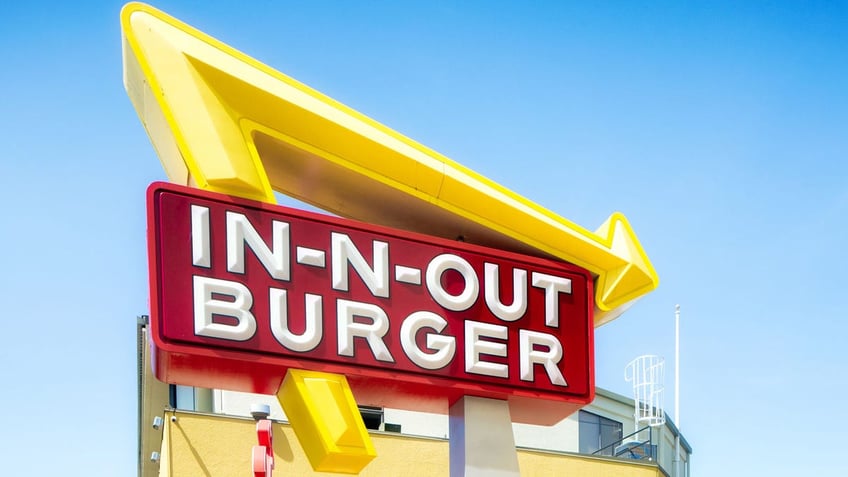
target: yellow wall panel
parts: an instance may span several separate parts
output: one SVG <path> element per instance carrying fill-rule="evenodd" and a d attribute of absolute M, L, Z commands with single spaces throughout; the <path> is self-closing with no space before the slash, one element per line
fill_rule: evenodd
<path fill-rule="evenodd" d="M 238 476 L 251 475 L 250 458 L 252 447 L 257 444 L 255 423 L 249 419 L 177 412 L 166 415 L 167 424 L 162 449 L 161 476 Z M 440 439 L 416 438 L 398 434 L 372 433 L 371 436 L 378 455 L 359 475 L 366 477 L 402 475 L 412 477 L 448 476 L 449 472 L 449 447 L 447 441 Z M 533 476 L 626 477 L 662 477 L 657 465 L 636 462 L 563 454 L 520 450 L 518 456 L 522 475 Z M 292 430 L 287 424 L 274 423 L 275 475 L 320 476 L 340 475 L 313 471 Z M 176 422 L 171 422 L 171 415 L 177 416 Z"/>

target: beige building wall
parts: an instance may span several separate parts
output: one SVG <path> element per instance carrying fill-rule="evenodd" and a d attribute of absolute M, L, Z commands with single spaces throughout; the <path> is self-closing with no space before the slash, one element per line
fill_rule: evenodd
<path fill-rule="evenodd" d="M 579 453 L 579 414 L 575 413 L 554 426 L 539 426 L 524 424 L 513 424 L 516 447 L 561 452 Z M 401 424 L 401 430 L 404 435 L 439 438 L 448 438 L 448 419 L 446 415 L 392 409 L 386 408 L 384 412 L 384 423 Z M 227 415 L 249 417 L 251 404 L 268 404 L 271 410 L 271 418 L 277 420 L 286 420 L 285 414 L 275 396 L 269 396 L 229 391 L 215 390 L 213 396 L 214 412 Z M 594 402 L 584 408 L 584 410 L 621 423 L 623 436 L 634 433 L 637 429 L 633 416 L 634 410 L 633 400 L 608 391 L 598 389 Z M 653 439 L 658 448 L 658 459 L 663 468 L 670 472 L 673 467 L 675 429 L 667 425 L 653 429 Z M 648 440 L 648 433 L 644 431 L 637 436 L 628 440 Z M 681 451 L 683 460 L 689 460 L 683 445 Z"/>
<path fill-rule="evenodd" d="M 227 391 L 183 389 L 182 396 L 194 396 L 188 407 L 206 411 L 202 413 L 173 410 L 169 386 L 153 378 L 147 352 L 145 327 L 139 326 L 139 473 L 141 477 L 200 475 L 216 476 L 246 475 L 250 448 L 257 443 L 254 422 L 249 418 L 251 405 L 261 403 L 270 406 L 272 420 L 286 420 L 276 397 Z M 672 474 L 675 428 L 668 423 L 654 432 L 654 442 L 659 445 L 659 461 L 666 473 L 654 463 L 579 455 L 579 420 L 576 412 L 553 427 L 513 424 L 522 475 L 639 476 L 646 475 L 667 476 Z M 401 425 L 402 434 L 381 432 L 371 433 L 380 457 L 361 475 L 448 475 L 448 417 L 443 415 L 384 409 L 384 422 Z M 286 467 L 287 475 L 323 475 L 312 473 L 289 426 L 285 423 L 275 423 L 275 451 Z M 624 436 L 634 431 L 633 400 L 599 389 L 595 401 L 584 409 L 622 423 Z M 388 470 L 394 466 L 409 466 L 413 455 L 416 474 L 398 474 Z M 688 444 L 682 438 L 683 460 L 688 462 Z M 154 428 L 151 424 L 156 416 L 162 418 L 162 424 Z M 228 473 L 238 467 L 237 473 Z"/>
<path fill-rule="evenodd" d="M 250 462 L 251 449 L 257 442 L 254 422 L 247 419 L 189 412 L 166 412 L 159 472 L 159 477 L 204 475 L 209 476 L 228 476 L 249 475 L 251 471 Z M 447 476 L 449 472 L 449 446 L 447 440 L 405 436 L 394 433 L 371 433 L 378 456 L 358 475 L 365 477 L 402 475 L 409 477 Z M 633 461 L 600 458 L 561 453 L 519 450 L 518 455 L 521 474 L 529 476 L 551 476 L 574 475 L 585 477 L 599 476 L 620 477 L 659 477 L 663 475 L 655 464 Z M 275 475 L 320 476 L 337 474 L 317 473 L 312 470 L 292 430 L 287 424 L 274 423 Z"/>

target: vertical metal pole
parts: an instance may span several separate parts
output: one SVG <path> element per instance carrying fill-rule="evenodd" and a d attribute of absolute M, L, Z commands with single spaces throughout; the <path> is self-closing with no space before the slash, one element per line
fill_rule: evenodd
<path fill-rule="evenodd" d="M 675 440 L 675 455 L 674 457 L 675 477 L 681 477 L 680 468 L 680 431 L 681 427 L 680 418 L 680 401 L 679 397 L 680 393 L 679 385 L 680 381 L 680 340 L 679 336 L 680 304 L 675 305 L 675 399 L 674 421 L 677 428 L 677 434 Z"/>

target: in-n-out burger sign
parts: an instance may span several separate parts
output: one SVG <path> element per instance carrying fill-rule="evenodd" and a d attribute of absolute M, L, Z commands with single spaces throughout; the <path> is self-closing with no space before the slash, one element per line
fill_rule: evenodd
<path fill-rule="evenodd" d="M 514 422 L 554 423 L 593 398 L 592 280 L 587 271 L 572 265 L 414 234 L 167 184 L 153 184 L 148 191 L 153 353 L 156 376 L 167 382 L 271 394 L 276 392 L 288 368 L 310 369 L 345 374 L 359 403 L 445 412 L 449 403 L 465 394 L 509 400 Z"/>

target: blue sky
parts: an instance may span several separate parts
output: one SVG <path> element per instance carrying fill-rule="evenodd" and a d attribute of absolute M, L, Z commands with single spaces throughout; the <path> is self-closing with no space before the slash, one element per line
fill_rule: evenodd
<path fill-rule="evenodd" d="M 693 475 L 838 475 L 848 473 L 848 462 L 837 457 L 848 420 L 845 337 L 848 332 L 842 271 L 848 268 L 848 28 L 848 5 L 844 2 L 533 2 L 257 2 L 242 8 L 235 3 L 162 1 L 153 5 L 592 230 L 616 210 L 626 213 L 661 277 L 661 286 L 616 321 L 597 330 L 597 384 L 622 394 L 631 394 L 622 374 L 625 364 L 642 353 L 667 357 L 667 411 L 673 414 L 673 309 L 682 305 L 681 426 L 694 451 Z M 166 178 L 121 83 L 120 2 L 20 3 L 5 7 L 0 17 L 0 198 L 5 205 L 0 247 L 6 272 L 0 278 L 6 301 L 0 313 L 0 408 L 5 416 L 0 441 L 9 475 L 22 475 L 34 460 L 67 475 L 129 475 L 135 472 L 136 434 L 135 316 L 148 312 L 144 191 L 150 182 Z"/>

